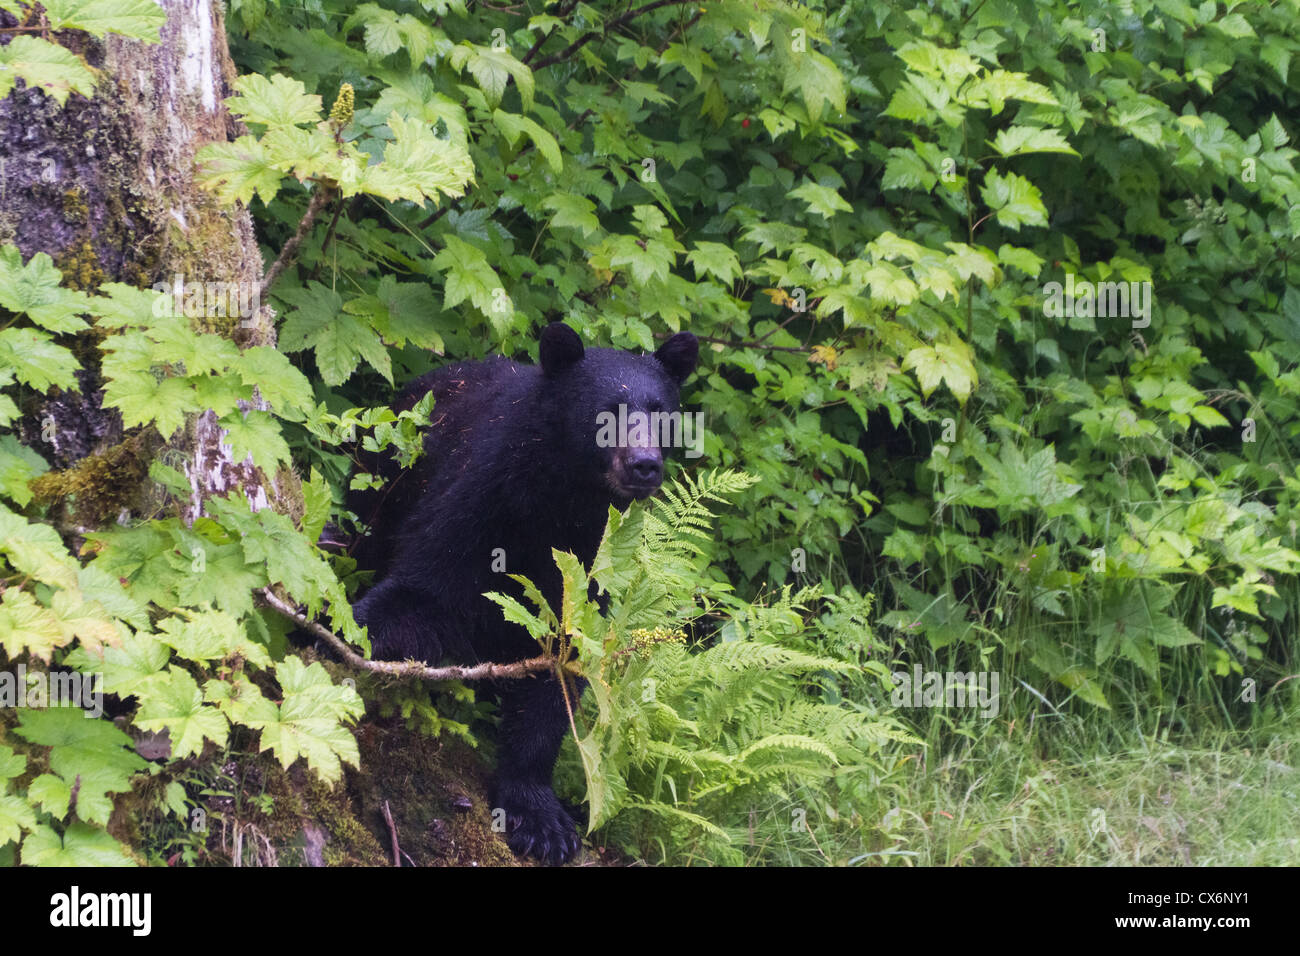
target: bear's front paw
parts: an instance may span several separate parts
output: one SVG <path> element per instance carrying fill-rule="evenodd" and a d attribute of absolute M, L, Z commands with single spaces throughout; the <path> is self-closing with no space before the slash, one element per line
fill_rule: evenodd
<path fill-rule="evenodd" d="M 503 788 L 499 797 L 499 805 L 505 812 L 505 835 L 507 844 L 514 853 L 521 856 L 531 856 L 546 863 L 559 864 L 569 861 L 577 852 L 581 844 L 574 820 L 549 788 L 535 787 Z"/>

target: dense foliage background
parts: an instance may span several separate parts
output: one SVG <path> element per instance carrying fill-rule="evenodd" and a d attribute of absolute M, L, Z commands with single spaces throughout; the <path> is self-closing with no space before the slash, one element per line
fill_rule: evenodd
<path fill-rule="evenodd" d="M 605 736 L 595 795 L 589 749 L 567 754 L 572 794 L 604 799 L 598 838 L 650 860 L 991 862 L 1220 859 L 1295 862 L 1293 738 L 1277 732 L 1297 707 L 1298 601 L 1295 501 L 1300 489 L 1300 290 L 1288 266 L 1300 229 L 1292 55 L 1300 46 L 1300 3 L 995 0 L 964 2 L 455 3 L 231 0 L 227 28 L 241 83 L 250 139 L 207 156 L 209 180 L 224 200 L 250 203 L 268 264 L 299 229 L 313 197 L 330 188 L 294 262 L 269 291 L 282 319 L 278 348 L 301 374 L 274 399 L 276 438 L 246 437 L 308 477 L 311 544 L 328 513 L 344 525 L 352 461 L 342 440 L 353 409 L 384 405 L 401 383 L 453 357 L 532 354 L 541 325 L 563 318 L 592 343 L 641 350 L 684 328 L 708 345 L 683 403 L 706 413 L 705 454 L 678 474 L 737 469 L 757 479 L 728 485 L 714 534 L 695 538 L 698 579 L 668 581 L 695 654 L 738 640 L 793 655 L 686 668 L 673 641 L 652 652 L 673 720 L 647 719 L 642 738 Z M 1248 811 L 1186 795 L 1253 828 L 1189 843 L 1163 832 L 1153 852 L 1140 835 L 1148 784 L 1170 764 L 1193 777 L 1204 753 L 1231 760 L 1263 750 L 1279 772 L 1245 760 L 1234 772 L 1261 801 Z M 1000 712 L 895 707 L 890 673 L 920 664 L 927 670 L 998 673 Z M 307 131 L 342 94 L 355 110 L 334 128 L 349 150 L 425 174 L 359 185 L 328 173 Z M 1063 314 L 1051 307 L 1052 283 L 1119 282 L 1150 290 L 1149 315 L 1116 315 L 1092 302 Z M 765 725 L 795 719 L 800 742 L 759 766 L 745 712 Z M 254 640 L 287 653 L 252 603 L 231 602 Z M 260 519 L 212 515 L 249 552 Z M 848 726 L 791 714 L 813 701 L 857 720 Z M 317 608 L 338 585 L 321 579 L 292 594 Z M 471 719 L 443 700 L 444 733 Z M 630 721 L 639 704 L 631 693 L 609 704 Z M 348 561 L 333 557 L 333 569 L 352 587 Z M 439 726 L 425 703 L 401 706 Z M 280 581 L 273 567 L 242 589 Z M 132 555 L 165 546 L 139 538 Z"/>

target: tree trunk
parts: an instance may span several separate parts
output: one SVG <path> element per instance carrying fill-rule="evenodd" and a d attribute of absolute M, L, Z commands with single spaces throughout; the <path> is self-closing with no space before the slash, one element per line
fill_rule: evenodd
<path fill-rule="evenodd" d="M 16 90 L 0 102 L 0 242 L 16 243 L 25 261 L 40 251 L 50 254 L 68 286 L 91 291 L 107 280 L 148 288 L 158 283 L 219 281 L 257 290 L 264 268 L 247 208 L 223 206 L 194 183 L 194 153 L 207 142 L 231 140 L 242 131 L 222 105 L 235 74 L 227 46 L 221 4 L 205 0 L 160 0 L 167 18 L 157 45 L 111 35 L 101 41 L 76 33 L 57 36 L 100 72 L 92 100 L 72 94 L 62 108 L 41 90 Z M 148 459 L 160 454 L 159 441 L 124 435 L 118 411 L 101 407 L 94 331 L 86 335 L 80 393 L 65 392 L 35 397 L 22 406 L 21 441 L 41 452 L 56 470 L 96 467 L 95 474 L 112 477 L 111 509 L 99 508 L 100 518 L 138 511 L 157 495 L 147 477 Z M 287 470 L 268 478 L 249 461 L 235 462 L 210 411 L 195 418 L 172 439 L 167 455 L 180 458 L 192 488 L 185 515 L 192 522 L 210 495 L 240 489 L 255 507 L 285 506 L 301 492 Z M 200 320 L 204 331 L 217 332 L 244 346 L 274 344 L 273 313 L 254 298 L 250 316 Z M 83 512 L 65 523 L 65 530 L 83 530 L 88 523 Z M 0 12 L 0 26 L 14 23 L 13 18 Z"/>

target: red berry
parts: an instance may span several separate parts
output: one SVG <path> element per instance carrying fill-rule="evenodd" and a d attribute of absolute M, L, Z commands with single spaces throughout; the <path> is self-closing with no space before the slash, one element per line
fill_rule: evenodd
<path fill-rule="evenodd" d="M 748 128 L 750 124 L 750 120 L 746 117 L 742 122 L 742 128 Z"/>

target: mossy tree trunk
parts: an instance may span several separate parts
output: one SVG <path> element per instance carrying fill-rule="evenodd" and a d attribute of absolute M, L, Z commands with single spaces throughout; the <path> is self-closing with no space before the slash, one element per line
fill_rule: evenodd
<path fill-rule="evenodd" d="M 159 282 L 223 282 L 257 290 L 264 270 L 247 208 L 222 205 L 195 184 L 195 152 L 208 142 L 232 139 L 242 131 L 222 105 L 235 75 L 226 42 L 222 5 L 212 0 L 160 0 L 167 17 L 159 44 L 150 44 L 111 35 L 101 41 L 79 34 L 58 34 L 59 42 L 79 52 L 100 73 L 93 99 L 72 95 L 62 107 L 39 90 L 19 89 L 0 102 L 0 242 L 16 243 L 25 261 L 40 251 L 51 255 L 70 286 L 90 291 L 107 280 L 148 288 Z M 81 471 L 95 486 L 92 495 L 113 505 L 94 509 L 100 518 L 138 511 L 156 496 L 147 476 L 148 458 L 163 452 L 160 441 L 124 433 L 118 412 L 101 407 L 96 357 L 96 332 L 86 333 L 79 391 L 32 397 L 22 408 L 21 441 L 41 452 L 56 470 Z M 286 509 L 300 492 L 290 476 L 266 477 L 248 461 L 234 462 L 211 413 L 205 413 L 170 440 L 169 457 L 181 457 L 192 488 L 185 515 L 192 521 L 209 496 L 240 489 L 256 507 L 272 504 Z M 258 306 L 249 317 L 198 321 L 245 347 L 275 342 L 271 310 Z M 93 523 L 81 507 L 66 515 L 65 530 L 77 531 Z"/>

